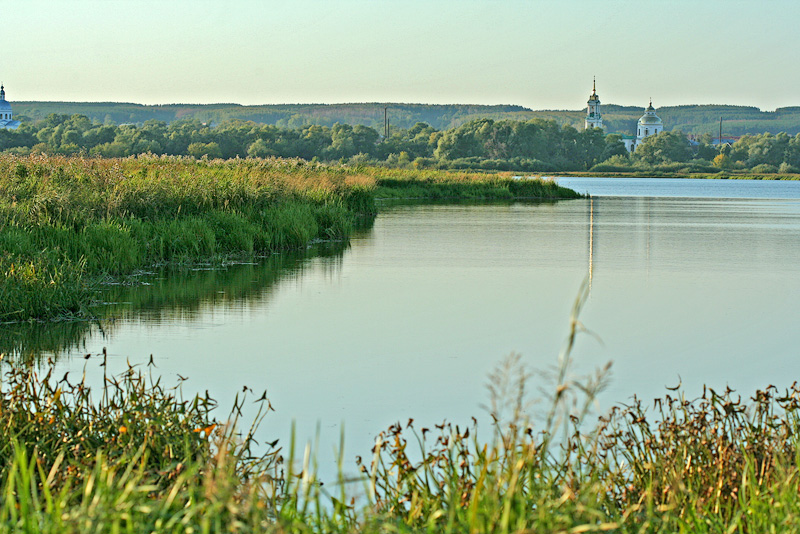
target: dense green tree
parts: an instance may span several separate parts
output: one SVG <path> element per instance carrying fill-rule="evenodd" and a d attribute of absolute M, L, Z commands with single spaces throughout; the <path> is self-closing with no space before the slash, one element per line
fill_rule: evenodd
<path fill-rule="evenodd" d="M 682 132 L 673 132 L 663 131 L 657 135 L 646 137 L 637 147 L 634 153 L 635 158 L 639 161 L 653 165 L 675 162 L 685 162 L 690 160 L 692 156 L 692 151 L 687 138 Z"/>
<path fill-rule="evenodd" d="M 138 124 L 100 124 L 83 115 L 50 114 L 36 122 L 24 121 L 17 130 L 0 130 L 0 150 L 18 154 L 35 153 L 88 154 L 94 156 L 121 157 L 147 153 L 219 158 L 280 156 L 329 161 L 347 161 L 358 164 L 370 161 L 402 166 L 527 171 L 585 170 L 603 162 L 597 170 L 624 168 L 633 165 L 638 169 L 675 163 L 687 163 L 701 169 L 715 165 L 724 169 L 790 172 L 800 168 L 800 135 L 764 134 L 745 135 L 732 146 L 713 147 L 711 134 L 702 135 L 693 153 L 684 134 L 674 131 L 647 138 L 630 158 L 618 134 L 604 135 L 600 129 L 579 130 L 561 121 L 537 118 L 526 120 L 498 120 L 487 117 L 471 120 L 443 132 L 424 122 L 415 122 L 408 129 L 393 127 L 388 138 L 383 140 L 375 128 L 359 124 L 304 125 L 299 128 L 287 128 L 233 118 L 211 126 L 208 121 L 227 117 L 207 110 L 206 123 L 196 119 L 168 122 L 154 119 Z M 409 119 L 401 114 L 399 122 Z"/>
<path fill-rule="evenodd" d="M 763 164 L 775 166 L 779 165 L 784 161 L 791 137 L 784 133 L 774 135 L 766 133 L 761 135 L 749 136 L 742 145 L 747 147 L 747 166 L 752 167 Z"/>
<path fill-rule="evenodd" d="M 599 159 L 600 163 L 608 160 L 614 156 L 628 157 L 629 154 L 627 149 L 622 141 L 622 136 L 618 134 L 610 134 L 605 137 L 605 145 Z"/>
<path fill-rule="evenodd" d="M 331 159 L 348 158 L 360 153 L 369 154 L 375 152 L 375 146 L 379 137 L 378 133 L 374 129 L 359 125 L 354 127 L 349 125 L 343 125 L 337 123 L 330 129 L 331 143 L 326 152 L 327 156 Z"/>
<path fill-rule="evenodd" d="M 108 125 L 98 126 L 97 126 L 87 130 L 83 133 L 82 138 L 81 145 L 85 147 L 94 147 L 103 144 L 112 142 L 116 135 L 116 127 Z"/>
<path fill-rule="evenodd" d="M 249 145 L 247 152 L 248 157 L 264 158 L 277 155 L 276 151 L 271 148 L 264 139 L 259 138 Z"/>
<path fill-rule="evenodd" d="M 188 154 L 196 158 L 208 157 L 209 158 L 218 158 L 222 157 L 222 152 L 220 147 L 216 142 L 204 143 L 200 142 L 190 143 L 187 149 Z"/>
<path fill-rule="evenodd" d="M 800 133 L 799 133 L 789 141 L 784 161 L 789 168 L 800 169 Z M 786 170 L 781 172 L 795 172 Z"/>

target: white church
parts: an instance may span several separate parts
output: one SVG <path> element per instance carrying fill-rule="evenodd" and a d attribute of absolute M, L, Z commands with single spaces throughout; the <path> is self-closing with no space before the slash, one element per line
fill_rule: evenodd
<path fill-rule="evenodd" d="M 647 137 L 658 134 L 663 131 L 663 121 L 657 116 L 651 100 L 642 117 L 638 120 L 636 135 L 622 135 L 622 141 L 629 152 L 633 152 L 640 143 Z M 596 128 L 604 129 L 600 107 L 600 99 L 596 92 L 596 85 L 593 81 L 593 90 L 587 102 L 587 115 L 585 121 L 585 129 Z"/>
<path fill-rule="evenodd" d="M 12 109 L 10 103 L 6 100 L 4 88 L 2 84 L 0 84 L 0 129 L 17 129 L 21 122 L 17 120 L 13 120 L 12 115 Z"/>

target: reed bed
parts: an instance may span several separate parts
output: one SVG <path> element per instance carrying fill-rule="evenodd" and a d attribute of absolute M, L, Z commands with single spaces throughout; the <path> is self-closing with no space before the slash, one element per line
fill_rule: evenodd
<path fill-rule="evenodd" d="M 657 400 L 652 414 L 639 401 L 617 410 L 586 431 L 574 414 L 549 430 L 568 433 L 558 439 L 520 412 L 521 418 L 497 419 L 485 439 L 475 421 L 463 426 L 446 422 L 431 428 L 415 428 L 413 420 L 396 424 L 378 436 L 374 449 L 356 460 L 363 474 L 354 486 L 352 478 L 324 484 L 315 476 L 313 449 L 295 455 L 295 444 L 257 443 L 258 424 L 271 408 L 263 395 L 255 424 L 242 427 L 236 413 L 255 396 L 248 390 L 238 397 L 226 423 L 212 417 L 215 401 L 201 395 L 184 401 L 178 388 L 167 388 L 140 369 L 131 368 L 119 377 L 108 377 L 98 397 L 85 382 L 24 369 L 6 373 L 0 398 L 0 532 L 566 532 L 797 532 L 800 528 L 796 431 L 800 389 L 759 391 L 747 404 L 731 392 L 707 391 L 692 402 L 673 395 Z M 96 354 L 88 364 L 95 365 L 103 359 Z M 505 372 L 519 372 L 513 364 Z"/>
<path fill-rule="evenodd" d="M 572 349 L 577 335 L 585 329 L 577 317 L 590 292 L 585 281 L 573 307 L 569 334 L 559 358 L 549 396 L 538 413 L 531 413 L 527 392 L 531 376 L 517 355 L 509 358 L 490 376 L 490 414 L 494 423 L 488 438 L 480 438 L 477 420 L 463 426 L 446 423 L 416 430 L 411 419 L 404 425 L 398 423 L 379 434 L 369 462 L 360 461 L 370 504 L 364 518 L 365 531 L 387 531 L 387 525 L 398 532 L 483 532 L 504 533 L 553 532 L 577 534 L 587 532 L 661 533 L 688 532 L 800 532 L 800 483 L 798 427 L 800 420 L 800 386 L 796 383 L 782 392 L 771 385 L 746 401 L 729 389 L 719 392 L 704 388 L 701 397 L 689 400 L 678 388 L 649 405 L 636 398 L 630 405 L 618 406 L 594 422 L 588 417 L 595 398 L 607 386 L 610 364 L 581 379 L 572 376 Z"/>
<path fill-rule="evenodd" d="M 523 177 L 514 177 L 513 173 L 491 173 L 447 172 L 428 170 L 384 169 L 376 180 L 375 196 L 380 199 L 416 199 L 437 200 L 460 199 L 502 200 L 523 199 L 550 200 L 582 198 L 582 196 L 574 191 L 560 186 L 553 180 Z"/>
<path fill-rule="evenodd" d="M 618 409 L 586 432 L 575 415 L 565 423 L 570 434 L 556 441 L 525 419 L 497 425 L 488 443 L 479 437 L 477 423 L 461 426 L 445 422 L 433 428 L 414 429 L 413 421 L 395 425 L 380 435 L 372 461 L 363 466 L 364 477 L 370 477 L 371 517 L 366 521 L 377 528 L 388 521 L 406 532 L 707 532 L 800 532 L 800 474 L 798 470 L 797 421 L 800 390 L 796 385 L 780 393 L 771 388 L 757 393 L 747 403 L 730 391 L 719 393 L 708 390 L 698 399 L 686 400 L 680 393 L 655 400 L 655 410 L 647 410 L 640 401 Z"/>
<path fill-rule="evenodd" d="M 418 428 L 412 420 L 394 424 L 377 436 L 374 448 L 354 460 L 359 476 L 345 476 L 349 462 L 339 455 L 339 479 L 323 483 L 316 475 L 315 449 L 270 441 L 259 426 L 272 409 L 267 397 L 244 387 L 225 419 L 215 418 L 216 402 L 205 394 L 183 399 L 180 382 L 169 388 L 151 374 L 152 366 L 130 367 L 118 376 L 105 376 L 97 395 L 83 377 L 56 374 L 52 366 L 9 368 L 0 383 L 0 532 L 206 532 L 347 533 L 490 532 L 495 533 L 800 532 L 800 471 L 798 467 L 799 385 L 780 391 L 772 385 L 745 400 L 730 390 L 704 389 L 699 397 L 690 400 L 677 388 L 650 404 L 637 399 L 593 421 L 589 409 L 608 381 L 608 366 L 583 379 L 571 376 L 572 346 L 582 327 L 575 316 L 545 403 L 530 404 L 531 373 L 512 355 L 490 377 L 488 410 L 493 423 L 484 437 L 476 419 L 463 425 L 445 421 L 430 428 Z M 258 395 L 253 421 L 246 425 L 239 415 Z M 106 354 L 88 354 L 84 365 L 106 367 Z M 579 311 L 586 289 L 574 308 Z"/>
<path fill-rule="evenodd" d="M 370 177 L 292 160 L 213 162 L 176 158 L 143 157 L 118 160 L 34 156 L 0 158 L 0 268 L 4 277 L 0 289 L 0 322 L 26 320 L 32 318 L 67 318 L 85 315 L 97 281 L 105 277 L 125 275 L 155 265 L 169 263 L 189 263 L 255 255 L 303 247 L 317 240 L 346 240 L 361 217 L 371 218 L 375 213 Z"/>
<path fill-rule="evenodd" d="M 43 156 L 0 156 L 0 323 L 36 319 L 66 319 L 88 316 L 98 280 L 125 275 L 156 265 L 205 262 L 301 248 L 322 240 L 346 240 L 355 228 L 374 217 L 378 192 L 392 197 L 457 198 L 573 198 L 575 194 L 552 183 L 495 176 L 435 171 L 402 171 L 373 167 L 351 167 L 285 159 L 195 160 L 191 158 L 143 156 L 120 159 Z"/>
<path fill-rule="evenodd" d="M 210 415 L 216 406 L 212 399 L 198 396 L 184 401 L 178 387 L 167 388 L 143 370 L 131 367 L 119 377 L 107 376 L 97 397 L 83 379 L 73 379 L 68 373 L 56 379 L 52 366 L 42 377 L 30 368 L 12 369 L 5 374 L 0 404 L 0 532 L 186 532 L 253 531 L 274 524 L 275 504 L 280 493 L 279 450 L 270 447 L 255 456 L 253 435 L 245 428 L 240 436 L 236 414 L 246 401 L 247 392 L 238 397 L 225 427 Z M 255 423 L 270 409 L 267 400 L 261 398 Z M 87 365 L 105 365 L 105 355 L 95 355 Z"/>
<path fill-rule="evenodd" d="M 217 403 L 207 396 L 182 397 L 180 383 L 167 387 L 145 367 L 130 367 L 119 376 L 104 375 L 101 388 L 92 389 L 83 376 L 56 373 L 53 365 L 8 367 L 0 382 L 0 532 L 411 532 L 627 532 L 800 532 L 800 484 L 799 457 L 800 385 L 780 391 L 771 385 L 745 400 L 731 390 L 704 389 L 695 399 L 678 390 L 647 403 L 637 399 L 595 420 L 590 417 L 592 402 L 608 381 L 607 367 L 582 380 L 571 376 L 571 348 L 581 326 L 576 317 L 589 291 L 584 287 L 573 311 L 569 336 L 560 358 L 549 398 L 535 412 L 529 402 L 530 375 L 517 358 L 509 358 L 490 378 L 489 412 L 494 423 L 484 432 L 476 420 L 418 428 L 411 418 L 378 434 L 374 448 L 355 459 L 356 479 L 344 477 L 350 463 L 340 456 L 340 479 L 323 485 L 316 475 L 313 449 L 275 442 L 258 427 L 271 409 L 268 398 L 244 388 L 226 417 L 216 418 Z M 0 297 L 4 320 L 30 314 L 79 313 L 91 288 L 86 277 L 124 273 L 145 264 L 278 249 L 318 238 L 344 235 L 357 213 L 370 213 L 374 192 L 381 187 L 411 188 L 410 181 L 459 181 L 451 176 L 406 176 L 397 171 L 330 168 L 292 161 L 196 162 L 173 158 L 114 160 L 28 157 L 0 159 L 0 200 L 3 282 Z M 240 419 L 241 410 L 256 397 L 257 413 L 248 425 Z M 106 369 L 106 355 L 88 355 L 85 364 Z"/>

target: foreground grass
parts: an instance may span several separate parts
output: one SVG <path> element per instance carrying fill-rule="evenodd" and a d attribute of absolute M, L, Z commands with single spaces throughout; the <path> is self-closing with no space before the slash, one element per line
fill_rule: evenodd
<path fill-rule="evenodd" d="M 236 418 L 232 417 L 230 426 L 222 427 L 210 415 L 215 403 L 209 398 L 182 399 L 178 389 L 168 389 L 131 368 L 121 377 L 107 377 L 99 397 L 82 381 L 72 385 L 66 374 L 60 381 L 51 376 L 52 370 L 40 378 L 31 368 L 8 371 L 0 398 L 2 495 L 0 505 L 0 531 L 7 532 L 182 532 L 225 531 L 239 524 L 264 524 L 272 511 L 277 493 L 277 452 L 273 450 L 254 458 L 250 434 L 240 439 L 234 432 Z M 237 399 L 236 410 L 245 401 Z"/>
<path fill-rule="evenodd" d="M 740 532 L 800 532 L 800 504 L 797 437 L 800 391 L 797 387 L 781 393 L 770 387 L 744 403 L 731 392 L 704 391 L 698 399 L 686 400 L 680 393 L 656 400 L 653 410 L 638 402 L 615 410 L 592 427 L 580 421 L 580 412 L 561 412 L 574 388 L 560 383 L 551 406 L 536 422 L 527 418 L 524 406 L 525 379 L 517 360 L 511 360 L 493 375 L 492 415 L 496 423 L 484 439 L 476 422 L 463 426 L 445 422 L 431 429 L 398 423 L 379 435 L 374 449 L 356 460 L 362 474 L 359 484 L 320 484 L 308 449 L 297 457 L 277 443 L 259 445 L 255 440 L 261 419 L 272 408 L 263 396 L 253 425 L 243 426 L 236 416 L 253 392 L 238 397 L 225 425 L 213 417 L 215 402 L 204 396 L 182 399 L 179 388 L 168 388 L 134 367 L 119 376 L 107 378 L 98 395 L 86 384 L 27 369 L 11 370 L 4 376 L 0 400 L 0 532 L 604 532 Z M 88 365 L 101 363 L 95 355 Z"/>
<path fill-rule="evenodd" d="M 355 459 L 361 478 L 322 484 L 315 475 L 315 461 L 308 447 L 296 458 L 294 444 L 257 444 L 258 426 L 271 409 L 265 394 L 256 401 L 258 411 L 250 425 L 243 425 L 238 416 L 252 394 L 246 387 L 225 420 L 214 418 L 215 402 L 205 395 L 183 400 L 179 387 L 167 388 L 142 369 L 130 368 L 119 377 L 106 376 L 97 395 L 84 381 L 70 382 L 68 373 L 59 379 L 50 368 L 42 377 L 28 367 L 7 371 L 0 387 L 0 532 L 296 532 L 300 533 L 401 532 L 560 532 L 577 534 L 587 532 L 799 532 L 800 524 L 800 471 L 798 467 L 798 424 L 800 420 L 800 385 L 779 393 L 772 385 L 745 402 L 731 391 L 705 390 L 691 401 L 678 391 L 646 405 L 637 399 L 592 423 L 587 416 L 589 406 L 606 382 L 606 369 L 579 382 L 570 378 L 571 348 L 580 327 L 575 315 L 550 398 L 539 413 L 530 414 L 527 398 L 528 376 L 518 357 L 511 357 L 490 376 L 490 414 L 494 423 L 484 438 L 475 420 L 463 426 L 449 423 L 417 429 L 411 419 L 379 434 L 374 448 Z M 105 356 L 94 355 L 85 364 L 106 366 Z M 340 456 L 339 473 L 349 471 Z"/>
<path fill-rule="evenodd" d="M 188 158 L 144 157 L 113 160 L 38 156 L 22 157 L 2 156 L 0 164 L 0 322 L 79 317 L 85 317 L 97 283 L 155 265 L 218 261 L 305 247 L 318 240 L 346 240 L 358 223 L 375 217 L 375 196 L 442 198 L 573 198 L 578 195 L 551 182 L 462 173 L 395 171 L 384 168 L 328 166 L 296 160 L 256 160 L 196 161 Z"/>

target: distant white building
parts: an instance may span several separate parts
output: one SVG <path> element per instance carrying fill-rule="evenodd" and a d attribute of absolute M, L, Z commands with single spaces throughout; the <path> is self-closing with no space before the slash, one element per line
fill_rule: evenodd
<path fill-rule="evenodd" d="M 12 115 L 12 109 L 10 103 L 6 101 L 4 88 L 2 84 L 0 84 L 0 129 L 17 129 L 21 123 L 17 120 L 13 120 Z"/>
<path fill-rule="evenodd" d="M 622 141 L 629 152 L 633 152 L 645 138 L 660 133 L 664 129 L 662 120 L 657 116 L 651 100 L 649 105 L 645 110 L 644 114 L 638 121 L 636 135 L 622 135 Z M 604 129 L 600 105 L 600 99 L 596 92 L 596 81 L 593 81 L 593 87 L 592 92 L 587 102 L 587 114 L 585 120 L 585 129 L 596 128 Z"/>
<path fill-rule="evenodd" d="M 600 110 L 600 103 L 599 96 L 596 92 L 596 80 L 593 80 L 593 89 L 588 101 L 587 102 L 587 115 L 585 121 L 585 129 L 596 128 L 604 129 L 603 128 L 602 116 Z"/>
<path fill-rule="evenodd" d="M 651 100 L 642 117 L 638 120 L 637 127 L 637 131 L 635 136 L 625 135 L 622 140 L 629 152 L 633 152 L 645 138 L 659 133 L 663 131 L 663 121 L 656 115 L 656 111 L 652 104 Z"/>

